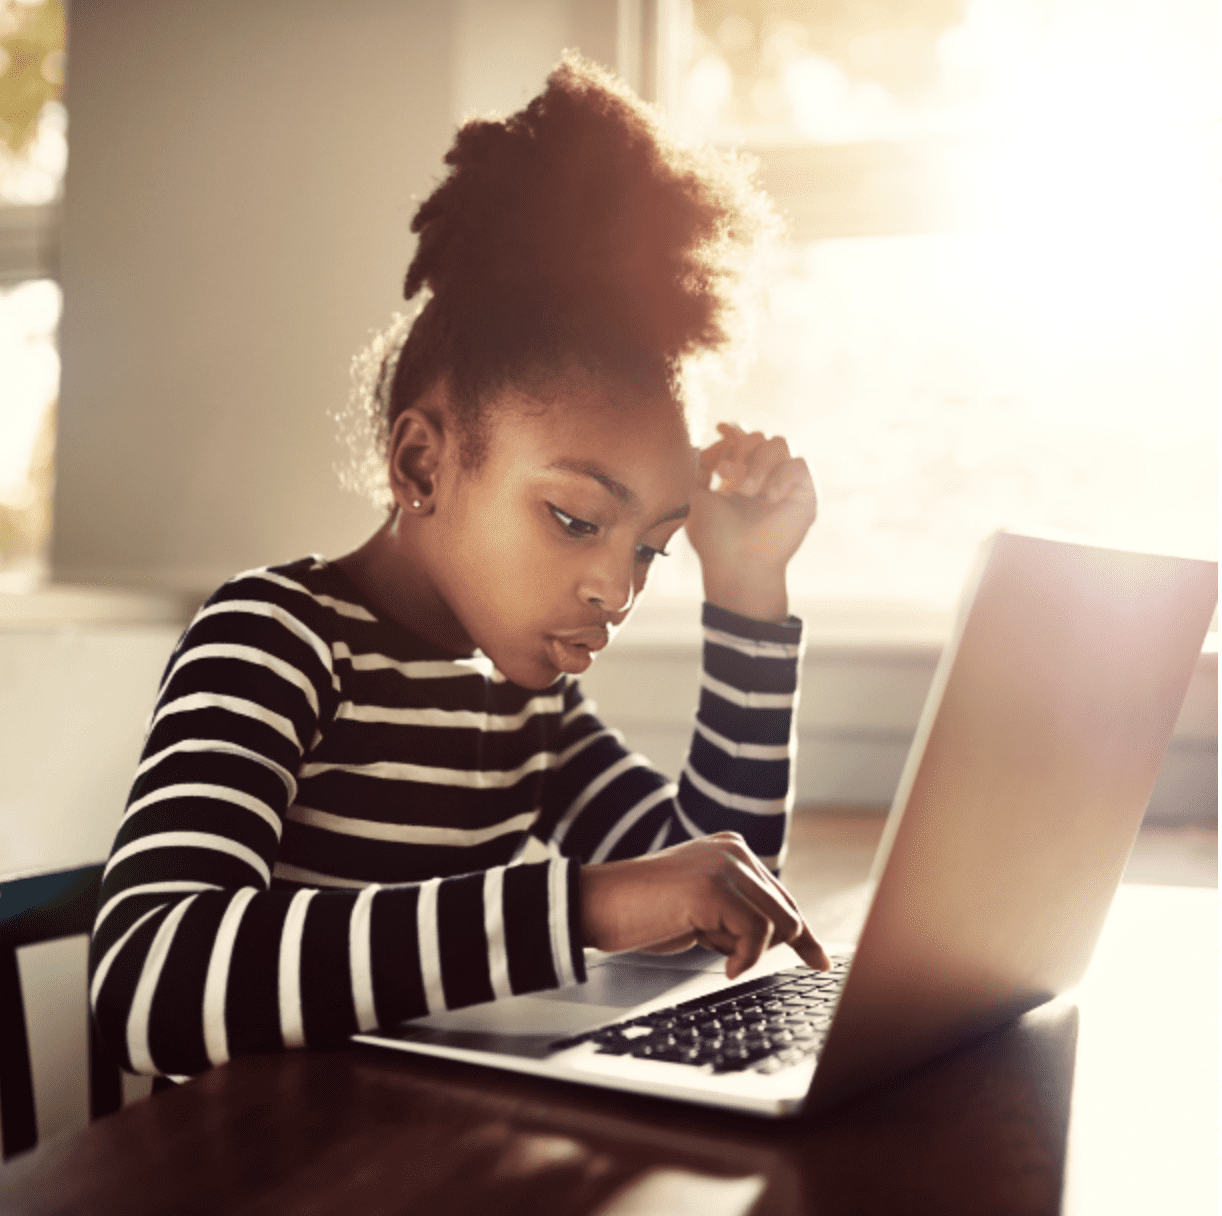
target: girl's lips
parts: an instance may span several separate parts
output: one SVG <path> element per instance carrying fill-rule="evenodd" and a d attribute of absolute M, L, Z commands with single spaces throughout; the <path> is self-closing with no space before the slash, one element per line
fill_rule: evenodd
<path fill-rule="evenodd" d="M 590 667 L 595 653 L 607 644 L 608 634 L 604 628 L 578 631 L 564 635 L 549 635 L 546 639 L 547 650 L 555 667 L 560 671 L 569 674 L 580 674 Z"/>

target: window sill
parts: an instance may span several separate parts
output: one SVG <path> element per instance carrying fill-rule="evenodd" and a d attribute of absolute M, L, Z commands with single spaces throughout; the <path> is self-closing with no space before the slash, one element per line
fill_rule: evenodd
<path fill-rule="evenodd" d="M 870 657 L 923 662 L 935 661 L 950 633 L 954 617 L 953 610 L 945 606 L 914 602 L 825 599 L 795 600 L 790 610 L 805 623 L 806 656 L 824 655 Z M 616 652 L 632 651 L 689 653 L 700 645 L 700 603 L 697 599 L 645 598 L 615 641 Z"/>
<path fill-rule="evenodd" d="M 32 279 L 59 277 L 59 236 L 61 220 L 61 207 L 58 202 L 38 205 L 0 204 L 0 287 L 11 286 Z"/>

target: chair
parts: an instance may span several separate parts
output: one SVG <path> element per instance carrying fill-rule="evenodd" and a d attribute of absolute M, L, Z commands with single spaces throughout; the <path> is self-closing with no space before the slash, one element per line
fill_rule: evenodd
<path fill-rule="evenodd" d="M 17 955 L 17 948 L 90 932 L 97 908 L 103 865 L 97 864 L 74 869 L 24 876 L 0 883 L 0 1027 L 0 1137 L 5 1161 L 38 1143 L 32 1070 Z M 90 1015 L 89 1022 L 89 1087 L 91 1120 L 117 1110 L 123 1103 L 120 1071 L 107 1054 Z"/>

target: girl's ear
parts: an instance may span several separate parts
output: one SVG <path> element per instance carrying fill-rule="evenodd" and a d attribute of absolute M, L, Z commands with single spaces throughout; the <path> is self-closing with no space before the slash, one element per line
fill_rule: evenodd
<path fill-rule="evenodd" d="M 389 477 L 390 487 L 398 507 L 409 515 L 427 515 L 433 511 L 437 476 L 445 440 L 444 432 L 434 419 L 418 408 L 410 407 L 399 415 L 392 429 L 389 445 Z"/>

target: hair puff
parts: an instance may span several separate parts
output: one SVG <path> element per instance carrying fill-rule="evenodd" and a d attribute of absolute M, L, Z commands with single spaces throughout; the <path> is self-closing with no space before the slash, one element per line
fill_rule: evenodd
<path fill-rule="evenodd" d="M 756 252 L 778 226 L 770 201 L 753 184 L 751 163 L 732 154 L 684 146 L 664 130 L 655 112 L 606 71 L 570 51 L 549 77 L 546 90 L 507 119 L 479 119 L 464 124 L 445 158 L 449 174 L 420 207 L 411 223 L 420 240 L 405 279 L 404 298 L 428 294 L 399 356 L 385 404 L 386 427 L 441 376 L 448 376 L 470 459 L 479 460 L 483 404 L 491 393 L 534 372 L 577 362 L 643 386 L 676 392 L 683 359 L 727 347 L 736 329 Z"/>

